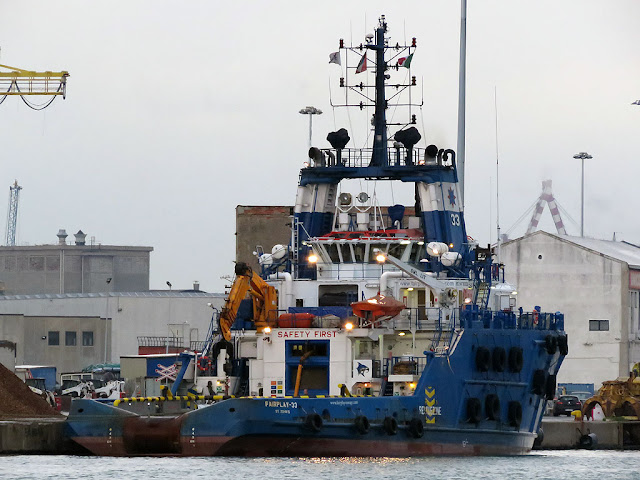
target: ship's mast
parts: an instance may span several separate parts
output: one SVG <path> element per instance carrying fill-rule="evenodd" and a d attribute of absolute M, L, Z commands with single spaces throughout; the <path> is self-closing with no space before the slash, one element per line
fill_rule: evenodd
<path fill-rule="evenodd" d="M 381 15 L 378 28 L 377 26 L 375 33 L 375 45 L 367 45 L 368 48 L 374 50 L 376 54 L 375 99 L 374 130 L 374 137 L 373 150 L 371 162 L 372 166 L 389 166 L 387 147 L 386 115 L 385 80 L 386 63 L 384 58 L 385 54 L 385 40 L 384 36 L 387 30 L 387 25 L 384 16 Z"/>

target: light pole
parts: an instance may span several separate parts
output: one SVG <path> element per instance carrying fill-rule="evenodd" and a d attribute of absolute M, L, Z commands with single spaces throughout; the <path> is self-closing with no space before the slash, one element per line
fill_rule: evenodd
<path fill-rule="evenodd" d="M 573 156 L 574 159 L 580 159 L 581 161 L 581 221 L 581 228 L 580 233 L 581 237 L 584 237 L 584 160 L 594 158 L 586 152 L 581 152 Z"/>
<path fill-rule="evenodd" d="M 108 333 L 108 329 L 109 307 L 109 286 L 111 282 L 112 278 L 110 277 L 106 279 L 107 289 L 106 296 L 107 294 L 106 302 L 105 325 L 104 349 L 104 363 L 107 364 L 107 355 L 108 351 L 107 347 Z"/>
<path fill-rule="evenodd" d="M 312 106 L 307 106 L 299 111 L 300 114 L 304 114 L 309 115 L 309 148 L 311 148 L 312 144 L 312 119 L 313 115 L 321 115 L 323 111 Z"/>
<path fill-rule="evenodd" d="M 167 324 L 167 328 L 166 347 L 166 354 L 170 353 L 169 352 L 169 340 L 170 334 L 171 312 L 171 296 L 172 284 L 168 281 L 166 281 L 166 283 L 169 288 L 170 292 L 169 299 L 169 303 L 168 314 L 169 318 Z"/>

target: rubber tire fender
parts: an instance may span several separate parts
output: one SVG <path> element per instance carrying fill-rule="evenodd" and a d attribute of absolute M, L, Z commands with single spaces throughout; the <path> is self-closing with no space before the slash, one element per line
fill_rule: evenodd
<path fill-rule="evenodd" d="M 555 396 L 557 384 L 556 385 L 557 379 L 556 375 L 550 375 L 546 378 L 545 391 L 545 396 L 547 400 L 552 400 Z"/>
<path fill-rule="evenodd" d="M 506 362 L 506 350 L 502 347 L 498 346 L 493 349 L 492 354 L 492 366 L 494 371 L 499 372 L 503 372 L 505 368 Z"/>
<path fill-rule="evenodd" d="M 520 347 L 511 347 L 509 351 L 508 362 L 510 371 L 514 373 L 518 373 L 522 371 L 524 361 L 523 354 L 523 349 Z"/>
<path fill-rule="evenodd" d="M 495 394 L 488 394 L 485 399 L 485 411 L 486 417 L 490 420 L 500 420 L 500 402 L 499 397 Z"/>
<path fill-rule="evenodd" d="M 475 359 L 476 366 L 477 370 L 481 372 L 485 372 L 489 371 L 491 360 L 491 354 L 488 348 L 481 346 L 477 348 Z"/>
<path fill-rule="evenodd" d="M 564 335 L 559 335 L 557 338 L 557 343 L 560 354 L 560 355 L 564 356 L 568 355 L 568 338 L 566 334 Z"/>
<path fill-rule="evenodd" d="M 558 346 L 556 336 L 552 335 L 547 335 L 545 338 L 545 348 L 548 354 L 551 355 L 555 354 Z"/>
<path fill-rule="evenodd" d="M 532 386 L 532 392 L 537 395 L 541 396 L 545 393 L 546 387 L 546 374 L 544 370 L 539 369 L 534 371 L 533 375 Z"/>
<path fill-rule="evenodd" d="M 408 429 L 411 435 L 415 438 L 421 438 L 424 434 L 424 426 L 423 421 L 419 418 L 415 417 L 410 420 Z"/>
<path fill-rule="evenodd" d="M 467 399 L 466 405 L 467 421 L 470 423 L 474 423 L 476 424 L 480 422 L 481 418 L 482 407 L 481 402 L 478 398 L 471 397 Z"/>
<path fill-rule="evenodd" d="M 509 424 L 515 428 L 519 428 L 522 421 L 522 407 L 519 401 L 511 401 L 508 405 L 508 416 Z"/>
<path fill-rule="evenodd" d="M 398 423 L 396 419 L 393 417 L 389 417 L 389 416 L 384 418 L 383 423 L 383 428 L 386 433 L 390 436 L 398 434 L 397 433 L 398 427 Z"/>
<path fill-rule="evenodd" d="M 315 413 L 311 413 L 306 416 L 305 425 L 308 428 L 312 431 L 317 433 L 321 431 L 323 427 L 323 419 L 319 414 Z"/>
<path fill-rule="evenodd" d="M 364 435 L 368 433 L 370 429 L 370 423 L 367 417 L 363 415 L 359 415 L 361 416 L 357 416 L 354 420 L 354 426 L 356 430 L 359 434 Z"/>

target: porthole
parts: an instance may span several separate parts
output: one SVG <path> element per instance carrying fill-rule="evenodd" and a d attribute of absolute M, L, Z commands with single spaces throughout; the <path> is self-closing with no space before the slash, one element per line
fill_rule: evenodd
<path fill-rule="evenodd" d="M 538 257 L 539 260 L 543 259 L 542 258 L 542 254 L 539 254 Z"/>

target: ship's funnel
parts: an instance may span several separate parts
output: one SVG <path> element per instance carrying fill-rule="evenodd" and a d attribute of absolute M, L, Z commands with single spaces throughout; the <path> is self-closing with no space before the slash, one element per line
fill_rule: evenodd
<path fill-rule="evenodd" d="M 437 160 L 438 151 L 438 147 L 437 146 L 432 144 L 432 145 L 427 146 L 426 150 L 425 151 L 425 163 L 428 164 L 435 164 Z"/>
<path fill-rule="evenodd" d="M 323 152 L 319 149 L 315 147 L 311 147 L 309 150 L 308 155 L 311 160 L 313 160 L 315 168 L 316 167 L 324 167 L 325 165 L 325 160 Z"/>
<path fill-rule="evenodd" d="M 421 135 L 415 127 L 411 127 L 406 129 L 397 131 L 394 136 L 396 140 L 402 143 L 407 150 L 407 155 L 404 162 L 408 165 L 413 164 L 412 155 L 412 150 L 415 144 L 421 139 Z"/>

